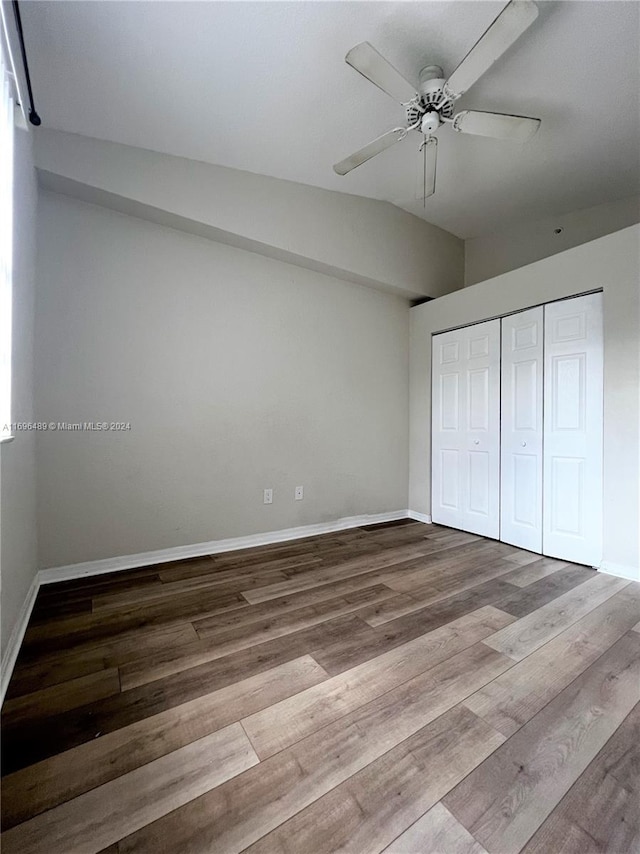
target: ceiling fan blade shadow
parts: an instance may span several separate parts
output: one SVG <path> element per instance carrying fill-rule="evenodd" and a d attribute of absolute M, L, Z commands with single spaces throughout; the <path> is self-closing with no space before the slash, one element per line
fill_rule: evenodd
<path fill-rule="evenodd" d="M 479 111 L 465 110 L 455 115 L 453 122 L 453 129 L 458 132 L 479 135 L 498 139 L 522 143 L 528 142 L 538 130 L 541 124 L 540 119 L 521 116 Z"/>
<path fill-rule="evenodd" d="M 364 42 L 355 46 L 346 54 L 345 61 L 367 79 L 391 97 L 401 103 L 406 103 L 415 97 L 417 89 L 409 82 L 368 42 Z"/>
<path fill-rule="evenodd" d="M 533 0 L 511 0 L 457 67 L 446 83 L 447 90 L 453 95 L 459 96 L 465 93 L 522 34 L 538 17 L 538 9 Z"/>

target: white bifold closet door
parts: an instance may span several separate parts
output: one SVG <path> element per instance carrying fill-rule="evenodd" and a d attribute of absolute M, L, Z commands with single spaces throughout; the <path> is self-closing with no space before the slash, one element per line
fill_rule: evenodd
<path fill-rule="evenodd" d="M 434 522 L 497 539 L 499 535 L 500 439 L 500 320 L 493 320 L 434 336 L 432 344 L 432 518 Z"/>
<path fill-rule="evenodd" d="M 544 314 L 542 306 L 502 318 L 502 338 L 501 445 L 501 509 L 500 540 L 537 553 L 542 553 L 543 387 L 543 368 Z"/>
<path fill-rule="evenodd" d="M 602 447 L 603 437 L 603 347 L 602 294 L 598 293 L 545 305 L 544 383 L 545 387 L 543 501 L 543 550 L 547 555 L 598 567 L 602 557 L 602 505 L 603 483 Z"/>

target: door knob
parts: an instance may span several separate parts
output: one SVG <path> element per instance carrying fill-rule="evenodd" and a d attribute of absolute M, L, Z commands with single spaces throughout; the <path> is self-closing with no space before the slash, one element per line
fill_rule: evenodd
<path fill-rule="evenodd" d="M 520 444 L 522 444 L 522 447 L 526 447 L 526 442 L 524 441 Z"/>
<path fill-rule="evenodd" d="M 474 444 L 477 445 L 479 444 L 479 440 L 475 439 L 477 440 L 474 440 Z"/>

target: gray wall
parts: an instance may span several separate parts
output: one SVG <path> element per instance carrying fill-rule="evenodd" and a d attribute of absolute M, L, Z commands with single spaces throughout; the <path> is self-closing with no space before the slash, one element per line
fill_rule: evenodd
<path fill-rule="evenodd" d="M 400 298 L 48 192 L 41 192 L 39 211 L 39 263 L 36 308 L 36 417 L 46 421 L 131 421 L 130 432 L 47 432 L 38 435 L 39 564 L 43 568 L 332 520 L 346 516 L 406 509 L 408 482 L 408 303 Z M 265 487 L 274 488 L 273 505 L 262 504 Z M 304 485 L 304 501 L 293 501 L 294 486 Z"/>
<path fill-rule="evenodd" d="M 522 223 L 498 233 L 465 241 L 465 285 L 472 285 L 593 240 L 640 222 L 640 197 L 635 195 L 612 202 L 560 215 Z M 558 235 L 553 231 L 559 227 L 564 230 Z"/>
<path fill-rule="evenodd" d="M 430 514 L 431 340 L 432 333 L 520 310 L 537 304 L 599 288 L 604 289 L 604 568 L 640 579 L 640 546 L 638 528 L 640 516 L 639 471 L 640 427 L 640 225 L 625 229 L 417 307 L 411 310 L 410 423 L 410 477 L 409 508 L 420 513 Z"/>
<path fill-rule="evenodd" d="M 0 543 L 2 648 L 4 652 L 37 569 L 36 512 L 35 434 L 28 432 L 16 432 L 14 440 L 0 445 L 0 488 L 1 492 Z M 31 147 L 32 134 L 16 129 L 14 137 L 14 207 L 12 374 L 12 420 L 32 422 L 34 415 L 33 390 L 33 320 L 36 210 L 37 190 Z"/>

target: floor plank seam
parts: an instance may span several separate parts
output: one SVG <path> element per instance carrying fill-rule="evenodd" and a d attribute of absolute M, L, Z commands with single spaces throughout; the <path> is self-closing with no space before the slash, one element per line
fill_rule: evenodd
<path fill-rule="evenodd" d="M 258 762 L 262 762 L 263 761 L 260 756 L 258 752 L 257 747 L 250 735 L 247 731 L 245 727 L 242 719 L 240 719 L 237 721 L 241 727 L 244 734 L 251 746 L 257 758 Z"/>

